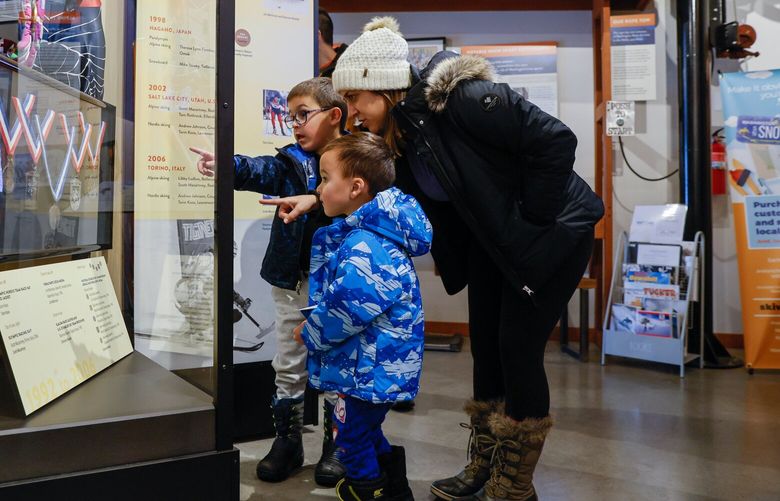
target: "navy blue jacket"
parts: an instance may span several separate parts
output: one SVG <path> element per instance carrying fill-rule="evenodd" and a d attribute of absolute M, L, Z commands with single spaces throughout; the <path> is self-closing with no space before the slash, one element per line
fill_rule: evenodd
<path fill-rule="evenodd" d="M 318 164 L 319 159 L 316 155 L 306 152 L 297 144 L 292 144 L 279 149 L 276 156 L 265 156 L 251 157 L 240 155 L 234 155 L 234 167 L 235 171 L 234 190 L 249 191 L 275 196 L 286 197 L 304 194 L 315 188 L 320 181 Z M 261 277 L 272 285 L 285 289 L 296 290 L 301 279 L 303 270 L 308 272 L 313 232 L 320 227 L 331 224 L 331 220 L 321 211 L 313 212 L 286 225 L 278 216 L 278 208 L 272 223 L 270 239 L 261 268 Z"/>

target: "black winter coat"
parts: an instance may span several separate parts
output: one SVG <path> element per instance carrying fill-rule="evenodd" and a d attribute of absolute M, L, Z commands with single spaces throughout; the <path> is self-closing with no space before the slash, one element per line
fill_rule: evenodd
<path fill-rule="evenodd" d="M 581 239 L 591 233 L 605 211 L 602 201 L 573 170 L 577 140 L 572 131 L 557 119 L 545 113 L 506 85 L 492 82 L 492 68 L 484 59 L 472 56 L 458 56 L 447 52 L 436 55 L 420 81 L 411 88 L 406 98 L 392 110 L 406 141 L 406 151 L 418 154 L 432 170 L 450 198 L 451 203 L 434 202 L 425 196 L 406 168 L 397 168 L 398 186 L 419 199 L 434 228 L 432 253 L 448 293 L 455 294 L 467 286 L 469 241 L 475 237 L 515 287 L 530 295 L 546 286 L 553 273 L 570 258 Z"/>

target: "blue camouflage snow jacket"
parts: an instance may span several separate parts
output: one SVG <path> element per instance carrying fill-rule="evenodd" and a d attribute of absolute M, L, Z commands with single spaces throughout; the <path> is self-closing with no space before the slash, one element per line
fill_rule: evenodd
<path fill-rule="evenodd" d="M 302 337 L 309 350 L 308 365 L 310 385 L 318 389 L 337 392 L 373 403 L 413 400 L 418 390 L 422 364 L 424 319 L 418 280 L 411 257 L 427 254 L 432 238 L 431 225 L 417 201 L 394 187 L 382 192 L 349 216 L 317 231 L 313 237 L 310 283 L 310 304 L 317 306 L 311 313 L 302 332 Z"/>

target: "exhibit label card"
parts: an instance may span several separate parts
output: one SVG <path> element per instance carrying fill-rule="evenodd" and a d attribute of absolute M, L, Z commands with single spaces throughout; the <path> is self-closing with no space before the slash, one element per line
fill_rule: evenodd
<path fill-rule="evenodd" d="M 10 369 L 26 415 L 30 414 L 118 361 L 133 351 L 104 258 L 99 257 L 68 262 L 9 271 L 0 273 L 0 337 L 7 365 Z"/>

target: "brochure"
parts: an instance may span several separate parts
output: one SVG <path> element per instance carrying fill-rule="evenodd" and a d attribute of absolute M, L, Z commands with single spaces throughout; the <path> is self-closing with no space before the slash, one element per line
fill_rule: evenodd
<path fill-rule="evenodd" d="M 624 284 L 624 304 L 633 306 L 642 307 L 644 298 L 652 298 L 670 300 L 675 300 L 679 299 L 679 285 L 625 281 Z"/>
<path fill-rule="evenodd" d="M 658 265 L 630 264 L 623 264 L 623 273 L 624 281 L 660 284 L 674 284 L 678 283 L 678 267 Z"/>
<path fill-rule="evenodd" d="M 636 322 L 634 330 L 634 334 L 672 338 L 676 325 L 676 314 L 654 311 L 637 310 L 636 315 Z"/>
<path fill-rule="evenodd" d="M 626 332 L 633 333 L 636 322 L 636 314 L 637 308 L 628 305 L 620 304 L 612 304 L 612 311 L 611 324 L 612 328 L 619 332 Z"/>
<path fill-rule="evenodd" d="M 641 300 L 641 308 L 639 309 L 650 311 L 656 311 L 670 313 L 676 313 L 680 315 L 684 314 L 687 307 L 687 302 L 683 300 L 674 300 L 651 297 L 643 297 Z"/>

